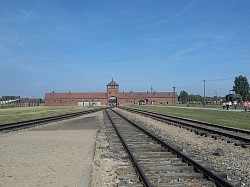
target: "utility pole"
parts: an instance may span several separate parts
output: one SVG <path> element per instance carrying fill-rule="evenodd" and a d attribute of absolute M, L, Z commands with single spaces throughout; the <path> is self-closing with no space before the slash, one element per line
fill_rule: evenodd
<path fill-rule="evenodd" d="M 173 90 L 173 101 L 172 102 L 174 106 L 175 104 L 175 89 L 176 87 L 174 85 Z"/>
<path fill-rule="evenodd" d="M 217 91 L 215 91 L 216 99 L 216 105 L 218 100 L 217 94 Z"/>
<path fill-rule="evenodd" d="M 205 96 L 205 91 L 206 83 L 205 85 L 206 81 L 207 80 L 203 80 L 204 82 L 204 96 L 203 100 L 204 104 L 203 102 L 205 108 L 206 102 L 206 98 L 205 100 L 206 94 Z"/>

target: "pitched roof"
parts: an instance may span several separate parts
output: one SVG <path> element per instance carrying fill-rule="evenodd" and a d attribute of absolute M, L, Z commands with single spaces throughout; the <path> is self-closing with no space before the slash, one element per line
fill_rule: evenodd
<path fill-rule="evenodd" d="M 105 92 L 68 92 L 66 93 L 45 93 L 45 100 L 54 99 L 107 99 L 107 93 Z M 177 97 L 176 92 L 119 92 L 118 97 L 119 99 L 134 98 L 144 99 L 149 98 L 170 98 Z"/>
<path fill-rule="evenodd" d="M 71 92 L 73 93 L 70 92 L 66 93 L 46 93 L 45 95 L 45 99 L 106 99 L 107 97 L 107 93 L 105 92 Z"/>
<path fill-rule="evenodd" d="M 108 84 L 106 85 L 109 86 L 119 86 L 112 78 L 112 81 Z"/>
<path fill-rule="evenodd" d="M 123 98 L 121 99 L 128 98 L 168 98 L 177 97 L 176 92 L 120 92 L 118 98 Z"/>

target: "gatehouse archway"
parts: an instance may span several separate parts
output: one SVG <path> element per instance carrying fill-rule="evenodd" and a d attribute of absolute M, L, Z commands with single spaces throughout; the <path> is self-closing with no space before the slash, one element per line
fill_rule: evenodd
<path fill-rule="evenodd" d="M 109 97 L 108 101 L 108 105 L 111 106 L 117 106 L 118 105 L 118 101 L 117 97 L 113 96 Z"/>
<path fill-rule="evenodd" d="M 143 99 L 139 100 L 139 105 L 147 105 L 148 103 L 148 99 Z"/>

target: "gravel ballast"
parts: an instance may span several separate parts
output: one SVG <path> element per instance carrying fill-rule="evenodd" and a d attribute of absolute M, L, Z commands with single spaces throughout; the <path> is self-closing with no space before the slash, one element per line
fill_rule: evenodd
<path fill-rule="evenodd" d="M 171 142 L 172 144 L 181 148 L 188 154 L 193 155 L 198 159 L 202 160 L 208 163 L 213 166 L 216 172 L 225 172 L 228 179 L 234 181 L 242 186 L 250 186 L 250 169 L 249 165 L 250 161 L 250 148 L 243 148 L 239 146 L 238 147 L 233 144 L 228 143 L 222 140 L 216 140 L 209 137 L 199 136 L 194 133 L 187 130 L 158 121 L 136 114 L 124 111 L 125 110 L 115 109 L 124 114 L 130 118 L 149 127 L 155 131 L 167 140 Z M 224 152 L 224 156 L 218 156 L 213 154 L 216 149 L 222 148 Z"/>

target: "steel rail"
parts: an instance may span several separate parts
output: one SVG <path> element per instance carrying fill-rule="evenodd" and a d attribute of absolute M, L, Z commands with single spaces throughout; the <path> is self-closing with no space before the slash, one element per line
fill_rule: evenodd
<path fill-rule="evenodd" d="M 183 126 L 187 126 L 204 131 L 210 132 L 211 133 L 220 135 L 231 138 L 237 140 L 241 141 L 243 146 L 246 145 L 250 144 L 250 138 L 246 137 L 243 137 L 239 135 L 233 134 L 223 131 L 219 131 L 211 128 L 215 127 L 218 128 L 224 127 L 225 126 L 213 126 L 213 124 L 209 124 L 204 122 L 201 122 L 193 120 L 189 120 L 181 118 L 157 113 L 153 112 L 143 111 L 145 110 L 132 109 L 125 107 L 118 107 L 125 110 L 134 112 L 148 116 L 161 120 L 167 122 L 177 123 L 183 125 Z M 232 128 L 226 127 L 222 129 L 233 132 L 232 131 L 236 128 Z M 193 124 L 202 124 L 207 126 L 209 127 L 203 127 L 195 125 Z M 247 133 L 247 136 L 249 131 L 242 130 L 241 134 L 242 133 Z M 237 132 L 239 132 L 239 129 L 237 129 Z"/>
<path fill-rule="evenodd" d="M 160 115 L 163 116 L 170 117 L 176 119 L 188 121 L 193 123 L 197 123 L 208 126 L 211 126 L 223 129 L 230 131 L 238 132 L 240 133 L 249 134 L 250 136 L 250 130 L 246 130 L 237 128 L 224 126 L 222 125 L 209 123 L 196 120 L 184 118 L 170 115 L 162 114 L 155 112 L 143 110 L 137 109 L 126 107 L 117 106 L 119 107 L 117 108 L 129 109 L 127 110 L 142 112 L 146 112 L 150 114 Z"/>
<path fill-rule="evenodd" d="M 16 129 L 22 127 L 27 127 L 35 125 L 47 123 L 56 121 L 61 120 L 68 119 L 80 116 L 86 114 L 93 113 L 104 109 L 106 108 L 102 108 L 100 109 L 86 110 L 86 111 L 74 113 L 61 115 L 51 117 L 43 118 L 36 119 L 32 120 L 25 121 L 12 123 L 0 125 L 0 132 L 6 130 L 11 130 Z"/>
<path fill-rule="evenodd" d="M 105 110 L 105 111 L 111 123 L 117 134 L 123 145 L 129 156 L 131 161 L 135 168 L 137 173 L 139 174 L 139 177 L 145 187 L 152 187 L 152 185 L 148 179 L 140 166 L 138 161 L 133 154 L 131 149 L 129 147 L 124 139 L 115 125 L 113 121 L 108 113 L 106 109 Z"/>
<path fill-rule="evenodd" d="M 218 176 L 212 172 L 208 170 L 198 163 L 192 159 L 187 156 L 183 154 L 173 147 L 167 144 L 146 130 L 137 125 L 132 121 L 126 118 L 126 117 L 119 113 L 111 109 L 113 111 L 130 123 L 134 126 L 142 131 L 154 140 L 170 151 L 175 154 L 185 162 L 192 166 L 198 171 L 202 173 L 206 179 L 211 180 L 217 185 L 215 186 L 226 187 L 233 187 L 233 185 L 227 181 Z"/>

